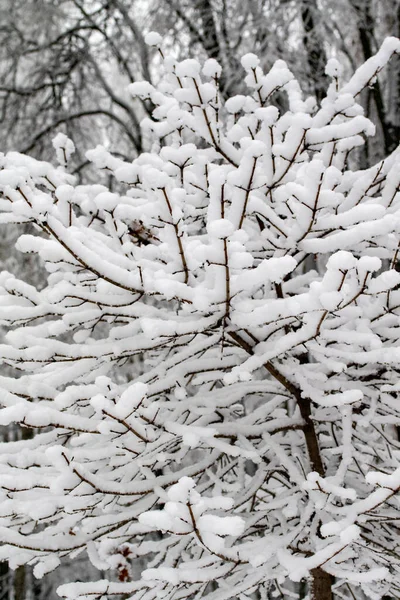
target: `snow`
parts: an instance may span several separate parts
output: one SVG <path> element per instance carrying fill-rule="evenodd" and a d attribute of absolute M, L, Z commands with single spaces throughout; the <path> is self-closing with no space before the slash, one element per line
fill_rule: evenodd
<path fill-rule="evenodd" d="M 392 269 L 387 271 L 376 277 L 369 282 L 368 289 L 369 293 L 374 294 L 382 293 L 394 288 L 400 284 L 400 273 Z"/>
<path fill-rule="evenodd" d="M 0 185 L 7 190 L 7 188 L 15 189 L 26 183 L 27 178 L 28 174 L 25 169 L 19 169 L 13 170 L 4 168 L 0 172 Z"/>
<path fill-rule="evenodd" d="M 338 407 L 343 406 L 357 402 L 363 400 L 363 391 L 355 389 L 351 389 L 341 393 L 337 393 L 329 395 L 323 396 L 318 399 L 318 403 L 322 406 L 334 406 Z"/>
<path fill-rule="evenodd" d="M 122 393 L 118 402 L 115 409 L 118 416 L 124 418 L 130 414 L 138 404 L 142 402 L 145 397 L 147 393 L 148 387 L 145 383 L 140 382 L 136 382 L 131 385 Z"/>
<path fill-rule="evenodd" d="M 96 196 L 94 200 L 95 203 L 98 208 L 109 211 L 113 211 L 117 207 L 119 200 L 119 195 L 115 193 L 107 192 L 103 192 Z"/>
<path fill-rule="evenodd" d="M 200 73 L 201 67 L 200 63 L 195 59 L 186 59 L 177 64 L 176 69 L 176 75 L 179 77 L 189 77 L 194 78 L 198 77 L 199 73 Z"/>
<path fill-rule="evenodd" d="M 274 124 L 278 120 L 279 116 L 279 110 L 273 106 L 258 108 L 255 111 L 255 115 L 258 119 L 262 120 L 265 125 L 270 126 Z"/>
<path fill-rule="evenodd" d="M 351 543 L 357 540 L 360 536 L 361 532 L 360 528 L 356 525 L 352 525 L 341 531 L 340 536 L 340 540 L 346 545 Z"/>
<path fill-rule="evenodd" d="M 152 31 L 146 34 L 144 39 L 146 44 L 150 46 L 158 46 L 160 45 L 162 41 L 162 37 L 156 32 Z"/>
<path fill-rule="evenodd" d="M 55 194 L 58 199 L 59 200 L 63 202 L 67 202 L 71 201 L 74 195 L 74 187 L 70 185 L 66 184 L 57 187 Z"/>
<path fill-rule="evenodd" d="M 63 133 L 59 132 L 52 140 L 52 144 L 56 151 L 56 156 L 58 161 L 61 166 L 66 166 L 70 159 L 70 158 L 75 151 L 75 147 L 73 142 Z"/>
<path fill-rule="evenodd" d="M 241 58 L 241 63 L 243 67 L 246 71 L 248 70 L 255 69 L 259 64 L 259 59 L 256 55 L 252 53 L 248 53 Z"/>
<path fill-rule="evenodd" d="M 215 220 L 208 224 L 207 229 L 211 237 L 221 239 L 226 239 L 234 233 L 235 229 L 234 224 L 230 220 L 226 219 L 219 219 Z"/>
<path fill-rule="evenodd" d="M 225 105 L 226 110 L 230 113 L 235 114 L 240 112 L 244 108 L 246 101 L 246 96 L 240 95 L 236 95 L 226 100 Z"/>
<path fill-rule="evenodd" d="M 337 59 L 334 58 L 330 58 L 332 59 L 329 59 L 325 68 L 325 74 L 333 78 L 336 78 L 341 76 L 343 71 L 343 67 L 342 66 Z"/>
<path fill-rule="evenodd" d="M 154 91 L 154 87 L 150 83 L 146 81 L 136 81 L 138 82 L 131 83 L 128 87 L 129 92 L 133 97 L 137 96 L 143 100 L 149 98 L 153 95 Z"/>
<path fill-rule="evenodd" d="M 87 151 L 86 157 L 113 185 L 79 184 L 66 170 L 73 144 L 61 133 L 54 142 L 60 167 L 12 152 L 0 158 L 0 222 L 33 225 L 17 242 L 17 250 L 39 255 L 46 272 L 38 288 L 4 271 L 0 276 L 0 324 L 8 331 L 1 344 L 0 423 L 34 431 L 32 438 L 0 443 L 0 556 L 14 565 L 31 563 L 38 577 L 85 551 L 94 567 L 112 571 L 109 580 L 62 585 L 58 594 L 71 600 L 118 595 L 148 599 L 176 595 L 179 584 L 189 597 L 199 597 L 215 582 L 211 598 L 228 599 L 262 593 L 274 580 L 291 593 L 320 566 L 337 579 L 338 587 L 357 583 L 362 597 L 379 598 L 379 585 L 397 585 L 397 558 L 388 553 L 395 538 L 400 484 L 399 448 L 394 432 L 399 423 L 396 395 L 398 391 L 400 276 L 396 268 L 400 222 L 398 151 L 370 167 L 356 170 L 356 152 L 346 161 L 344 151 L 363 143 L 375 130 L 359 103 L 359 94 L 400 46 L 392 39 L 344 85 L 337 60 L 329 60 L 326 73 L 334 79 L 320 108 L 303 96 L 298 82 L 282 60 L 264 75 L 254 54 L 242 58 L 248 88 L 225 101 L 218 88 L 222 68 L 213 58 L 206 61 L 167 59 L 159 86 L 140 80 L 129 85 L 129 93 L 156 105 L 153 115 L 142 127 L 147 150 L 132 160 L 115 156 L 103 145 Z M 136 569 L 131 581 L 112 581 L 132 564 Z M 157 48 L 162 38 L 154 32 L 146 35 L 146 43 Z"/>
<path fill-rule="evenodd" d="M 220 77 L 222 70 L 222 68 L 220 64 L 214 59 L 207 59 L 204 64 L 202 70 L 203 74 L 207 77 Z"/>
<path fill-rule="evenodd" d="M 40 579 L 46 574 L 52 571 L 58 567 L 61 563 L 60 559 L 56 556 L 52 555 L 54 556 L 46 557 L 46 559 L 35 565 L 34 570 L 34 576 Z"/>
<path fill-rule="evenodd" d="M 376 485 L 387 488 L 392 489 L 397 489 L 400 485 L 400 468 L 398 468 L 390 475 L 376 471 L 371 471 L 367 473 L 366 478 L 366 482 L 371 485 Z"/>

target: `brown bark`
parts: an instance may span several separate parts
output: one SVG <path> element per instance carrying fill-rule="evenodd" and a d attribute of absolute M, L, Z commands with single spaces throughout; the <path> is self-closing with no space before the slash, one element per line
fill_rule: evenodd
<path fill-rule="evenodd" d="M 25 600 L 25 566 L 19 566 L 15 572 L 14 577 L 14 596 L 15 600 Z"/>
<path fill-rule="evenodd" d="M 286 378 L 271 362 L 267 362 L 264 366 L 270 374 L 286 388 L 295 398 L 304 421 L 303 430 L 304 435 L 311 466 L 320 476 L 324 476 L 325 472 L 318 442 L 318 439 L 311 413 L 311 400 L 308 398 L 303 398 L 300 389 Z M 312 600 L 333 600 L 332 587 L 335 579 L 321 567 L 317 567 L 311 571 L 311 581 L 310 583 Z M 243 339 L 240 335 L 235 332 L 230 333 L 231 338 L 247 352 L 253 354 L 253 347 Z"/>
<path fill-rule="evenodd" d="M 311 573 L 312 577 L 311 586 L 311 596 L 312 600 L 332 600 L 333 597 L 332 592 L 332 586 L 334 582 L 334 578 L 329 574 L 325 572 L 322 568 L 318 567 L 318 568 L 312 570 Z"/>
<path fill-rule="evenodd" d="M 303 429 L 310 461 L 313 468 L 322 478 L 325 473 L 315 428 L 311 416 L 311 401 L 307 398 L 301 398 L 298 403 L 301 415 L 305 423 Z"/>
<path fill-rule="evenodd" d="M 287 388 L 295 397 L 302 417 L 305 423 L 303 430 L 304 435 L 311 466 L 322 478 L 325 475 L 325 471 L 322 460 L 317 435 L 311 413 L 311 400 L 308 398 L 303 398 L 299 389 L 284 378 L 275 368 L 270 362 L 265 365 L 271 374 Z M 334 578 L 320 567 L 311 570 L 311 600 L 332 600 L 332 586 L 334 582 Z"/>

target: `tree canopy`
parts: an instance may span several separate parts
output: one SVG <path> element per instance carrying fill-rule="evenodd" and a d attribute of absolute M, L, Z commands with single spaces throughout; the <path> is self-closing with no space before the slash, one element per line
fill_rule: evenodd
<path fill-rule="evenodd" d="M 330 83 L 320 103 L 302 93 L 300 84 L 282 59 L 264 74 L 256 54 L 248 53 L 241 58 L 247 92 L 228 97 L 220 88 L 223 70 L 215 58 L 175 60 L 163 50 L 161 36 L 149 32 L 145 42 L 162 57 L 164 74 L 157 86 L 145 81 L 131 83 L 129 93 L 153 109 L 141 127 L 153 146 L 130 162 L 100 146 L 86 152 L 88 162 L 117 181 L 112 189 L 100 183 L 81 183 L 67 170 L 76 147 L 62 132 L 52 140 L 58 166 L 13 151 L 0 157 L 0 222 L 34 227 L 17 240 L 18 251 L 40 255 L 48 276 L 41 289 L 4 270 L 0 276 L 1 324 L 9 329 L 0 357 L 12 372 L 1 377 L 0 423 L 32 430 L 34 435 L 0 445 L 0 559 L 7 559 L 12 568 L 31 563 L 38 578 L 85 551 L 95 568 L 115 573 L 107 579 L 63 584 L 58 593 L 69 600 L 112 597 L 121 594 L 136 600 L 195 598 L 222 599 L 283 596 L 319 600 L 354 597 L 356 587 L 369 598 L 398 597 L 400 586 L 397 544 L 398 494 L 400 488 L 398 382 L 400 273 L 396 270 L 398 255 L 400 159 L 398 149 L 367 168 L 357 166 L 358 150 L 376 130 L 357 100 L 400 49 L 400 41 L 392 37 L 345 82 L 339 61 L 330 59 L 325 70 Z M 277 109 L 275 95 L 287 110 Z"/>

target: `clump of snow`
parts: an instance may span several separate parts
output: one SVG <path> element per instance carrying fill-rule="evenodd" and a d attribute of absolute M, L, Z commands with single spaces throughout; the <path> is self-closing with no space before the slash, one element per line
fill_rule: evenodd
<path fill-rule="evenodd" d="M 220 77 L 222 70 L 222 68 L 220 64 L 214 59 L 207 59 L 204 64 L 202 71 L 205 76 L 214 78 L 216 77 Z"/>
<path fill-rule="evenodd" d="M 179 77 L 190 77 L 195 79 L 200 74 L 201 66 L 199 62 L 195 59 L 187 59 L 178 63 L 176 67 L 176 75 Z"/>
<path fill-rule="evenodd" d="M 152 31 L 146 34 L 144 40 L 147 45 L 152 46 L 158 46 L 162 43 L 162 39 L 161 35 L 156 32 Z"/>
<path fill-rule="evenodd" d="M 75 151 L 75 147 L 73 141 L 64 134 L 60 132 L 52 139 L 52 144 L 56 152 L 56 158 L 60 165 L 65 166 L 68 164 L 70 158 Z"/>
<path fill-rule="evenodd" d="M 233 223 L 227 219 L 220 219 L 213 221 L 207 225 L 207 229 L 210 235 L 215 238 L 223 239 L 228 237 L 234 233 L 235 227 Z"/>
<path fill-rule="evenodd" d="M 56 197 L 60 200 L 65 202 L 69 202 L 72 198 L 74 194 L 74 190 L 75 191 L 73 186 L 67 184 L 63 184 L 63 185 L 58 186 L 55 192 Z"/>
<path fill-rule="evenodd" d="M 235 95 L 237 96 L 230 97 L 225 103 L 225 107 L 227 111 L 233 114 L 239 113 L 244 107 L 246 102 L 246 96 L 240 95 Z"/>
<path fill-rule="evenodd" d="M 120 198 L 118 194 L 110 192 L 103 192 L 99 194 L 94 198 L 95 205 L 100 209 L 111 211 L 115 209 L 117 206 Z"/>
<path fill-rule="evenodd" d="M 137 96 L 143 100 L 150 98 L 154 91 L 154 87 L 147 81 L 138 81 L 131 83 L 128 87 L 129 92 L 133 97 Z"/>
<path fill-rule="evenodd" d="M 343 69 L 342 65 L 341 65 L 337 59 L 333 58 L 329 59 L 326 65 L 325 70 L 326 75 L 327 75 L 333 78 L 339 77 L 342 75 Z"/>
<path fill-rule="evenodd" d="M 258 66 L 260 62 L 258 58 L 255 54 L 251 53 L 248 53 L 241 58 L 241 63 L 244 69 L 246 70 L 250 70 L 254 69 Z"/>

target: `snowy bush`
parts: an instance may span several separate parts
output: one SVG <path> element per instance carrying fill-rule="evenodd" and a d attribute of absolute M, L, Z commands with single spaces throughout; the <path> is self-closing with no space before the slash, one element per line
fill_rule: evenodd
<path fill-rule="evenodd" d="M 37 578 L 56 568 L 64 558 L 86 552 L 96 568 L 116 573 L 109 580 L 61 585 L 59 595 L 70 600 L 108 598 L 120 594 L 136 600 L 177 599 L 314 598 L 397 597 L 400 589 L 400 563 L 398 533 L 400 476 L 399 343 L 400 274 L 397 270 L 400 226 L 400 151 L 364 171 L 354 167 L 358 148 L 375 130 L 356 100 L 393 55 L 400 52 L 400 40 L 388 38 L 377 55 L 366 62 L 347 83 L 340 82 L 340 65 L 331 59 L 326 70 L 332 82 L 319 108 L 311 98 L 304 100 L 298 84 L 284 62 L 279 60 L 265 76 L 252 53 L 242 58 L 249 94 L 222 101 L 217 87 L 222 68 L 214 61 L 164 61 L 165 76 L 157 90 L 145 82 L 130 85 L 130 92 L 155 104 L 153 117 L 142 124 L 154 148 L 128 164 L 99 147 L 86 153 L 88 159 L 117 179 L 116 193 L 99 184 L 79 185 L 65 169 L 74 144 L 61 134 L 54 142 L 60 167 L 12 152 L 0 158 L 1 223 L 33 223 L 38 235 L 21 235 L 18 250 L 40 254 L 48 273 L 47 285 L 41 291 L 5 272 L 0 275 L 1 324 L 8 327 L 7 343 L 0 346 L 1 361 L 14 369 L 15 377 L 0 376 L 0 425 L 16 423 L 35 432 L 32 438 L 0 445 L 0 557 L 11 565 L 34 564 Z M 282 114 L 271 102 L 276 94 L 289 109 Z M 128 380 L 118 375 L 125 364 Z"/>

